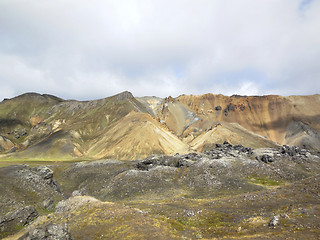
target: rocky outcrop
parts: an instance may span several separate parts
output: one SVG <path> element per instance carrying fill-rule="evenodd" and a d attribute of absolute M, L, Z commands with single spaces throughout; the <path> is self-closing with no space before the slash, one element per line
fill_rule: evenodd
<path fill-rule="evenodd" d="M 283 145 L 280 150 L 280 153 L 284 155 L 291 156 L 295 156 L 297 155 L 307 157 L 311 154 L 310 151 L 309 151 L 305 149 L 300 148 L 296 146 L 291 146 Z"/>
<path fill-rule="evenodd" d="M 28 134 L 25 128 L 18 128 L 8 134 L 14 135 L 13 136 L 17 139 L 19 139 L 19 138 L 27 135 Z"/>
<path fill-rule="evenodd" d="M 233 145 L 226 141 L 222 144 L 216 144 L 216 148 L 212 149 L 213 150 L 205 151 L 204 153 L 215 159 L 217 159 L 221 158 L 225 156 L 230 156 L 234 157 L 240 155 L 246 155 L 244 156 L 251 155 L 253 154 L 252 148 L 248 148 L 241 145 Z"/>
<path fill-rule="evenodd" d="M 37 171 L 42 178 L 46 180 L 54 178 L 53 177 L 53 170 L 52 170 L 46 166 L 41 166 L 33 168 L 33 170 Z"/>
<path fill-rule="evenodd" d="M 266 154 L 262 154 L 264 155 L 256 156 L 256 159 L 265 163 L 269 163 L 274 162 L 274 158 L 271 156 Z"/>
<path fill-rule="evenodd" d="M 66 223 L 60 225 L 54 224 L 50 224 L 39 227 L 36 228 L 30 231 L 23 236 L 18 239 L 21 240 L 72 240 L 71 234 L 70 234 L 68 225 Z"/>
<path fill-rule="evenodd" d="M 32 168 L 29 168 L 27 165 L 24 169 L 18 170 L 18 174 L 23 182 L 24 185 L 29 188 L 29 187 L 33 188 L 35 187 L 39 189 L 49 190 L 49 189 L 53 190 L 57 192 L 60 192 L 60 187 L 58 183 L 54 178 L 53 180 L 53 171 L 49 168 L 45 166 L 40 166 Z"/>
<path fill-rule="evenodd" d="M 141 161 L 136 164 L 136 168 L 140 170 L 146 170 L 146 171 L 158 166 L 165 166 L 178 168 L 191 166 L 194 162 L 202 158 L 203 157 L 199 154 L 195 153 L 188 153 L 190 154 L 178 155 L 174 156 L 162 155 L 153 155 L 148 157 L 144 160 Z"/>
<path fill-rule="evenodd" d="M 227 117 L 229 114 L 229 112 L 233 111 L 231 112 L 235 111 L 236 107 L 236 106 L 230 103 L 231 104 L 228 104 L 226 108 L 223 110 L 225 111 L 223 111 L 225 116 Z"/>
<path fill-rule="evenodd" d="M 34 206 L 28 206 L 15 210 L 17 211 L 10 212 L 5 215 L 2 217 L 0 217 L 0 232 L 7 232 L 19 226 L 24 226 L 28 224 L 38 217 L 38 213 Z"/>

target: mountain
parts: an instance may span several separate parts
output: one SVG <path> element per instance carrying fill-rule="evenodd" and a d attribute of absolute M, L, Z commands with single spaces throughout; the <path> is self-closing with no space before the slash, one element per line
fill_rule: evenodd
<path fill-rule="evenodd" d="M 302 96 L 293 96 L 285 97 L 272 95 L 268 96 L 255 96 L 249 97 L 236 95 L 229 97 L 221 95 L 206 94 L 199 96 L 181 96 L 177 98 L 177 101 L 187 106 L 202 119 L 208 119 L 217 122 L 237 123 L 251 132 L 258 134 L 278 144 L 290 144 L 292 140 L 290 136 L 294 135 L 299 136 L 295 143 L 300 146 L 305 145 L 314 149 L 319 149 L 320 111 L 319 105 L 320 101 L 320 95 Z M 297 125 L 305 127 L 295 127 Z M 306 127 L 308 131 L 305 131 Z"/>
<path fill-rule="evenodd" d="M 181 141 L 178 137 L 162 126 L 153 118 L 149 114 L 143 113 L 138 113 L 133 111 L 114 124 L 111 128 L 100 137 L 96 141 L 88 151 L 88 155 L 97 158 L 112 158 L 114 157 L 118 159 L 138 159 L 153 154 L 168 154 L 178 152 L 184 153 L 188 151 L 189 146 Z"/>
<path fill-rule="evenodd" d="M 11 99 L 5 99 L 0 104 L 0 151 L 3 157 L 45 159 L 71 159 L 75 158 L 96 159 L 104 158 L 123 159 L 130 159 L 143 158 L 151 154 L 173 154 L 200 151 L 212 148 L 217 143 L 228 142 L 254 148 L 261 147 L 276 147 L 284 144 L 300 146 L 312 150 L 320 150 L 320 95 L 282 97 L 273 95 L 267 96 L 228 96 L 208 94 L 198 96 L 190 95 L 182 95 L 176 98 L 169 97 L 165 98 L 147 97 L 136 98 L 129 92 L 124 92 L 113 96 L 97 100 L 87 101 L 65 100 L 48 94 L 27 93 Z"/>

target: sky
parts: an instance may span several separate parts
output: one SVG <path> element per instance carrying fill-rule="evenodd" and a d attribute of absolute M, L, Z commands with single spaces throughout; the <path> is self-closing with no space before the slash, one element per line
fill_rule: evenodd
<path fill-rule="evenodd" d="M 293 95 L 320 94 L 320 0 L 151 0 L 0 0 L 0 99 L 13 97 L 26 92 L 48 93 L 67 99 L 89 100 L 107 97 L 125 91 L 130 91 L 135 96 L 178 96 L 182 94 L 192 94 L 197 95 L 207 93 L 230 95 L 264 95 L 268 94 Z"/>

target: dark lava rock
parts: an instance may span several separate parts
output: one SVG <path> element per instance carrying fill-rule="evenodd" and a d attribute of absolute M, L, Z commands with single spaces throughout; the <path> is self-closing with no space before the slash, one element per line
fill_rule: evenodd
<path fill-rule="evenodd" d="M 18 225 L 24 226 L 31 222 L 36 218 L 37 218 L 39 214 L 38 213 L 34 206 L 26 206 L 15 211 L 7 213 L 7 214 L 1 217 L 0 218 L 0 231 L 2 232 L 6 232 L 10 231 Z"/>
<path fill-rule="evenodd" d="M 235 111 L 236 107 L 236 106 L 230 103 L 231 104 L 228 104 L 226 108 L 224 110 L 224 115 L 227 116 L 228 116 L 229 112 L 231 111 Z"/>
<path fill-rule="evenodd" d="M 41 182 L 45 183 L 56 190 L 58 192 L 60 192 L 60 186 L 56 180 L 54 179 L 53 178 L 53 170 L 45 166 L 39 166 L 31 169 L 35 174 L 29 174 L 29 176 L 30 180 L 31 180 L 37 183 L 37 182 Z"/>
<path fill-rule="evenodd" d="M 301 160 L 305 160 L 309 158 L 312 154 L 311 152 L 306 149 L 300 148 L 296 146 L 291 146 L 283 145 L 280 149 L 279 151 L 281 155 L 292 157 L 292 159 Z"/>
<path fill-rule="evenodd" d="M 27 133 L 26 129 L 22 128 L 24 129 L 16 129 L 12 132 L 9 134 L 13 134 L 13 136 L 17 139 L 18 139 L 23 136 L 27 135 Z"/>
<path fill-rule="evenodd" d="M 59 225 L 53 224 L 49 224 L 49 225 L 38 227 L 30 231 L 23 236 L 18 239 L 20 240 L 72 240 L 72 238 L 67 224 Z"/>
<path fill-rule="evenodd" d="M 190 153 L 188 154 L 171 156 L 163 155 L 153 155 L 148 157 L 144 160 L 141 161 L 136 164 L 136 169 L 141 170 L 147 171 L 157 166 L 168 166 L 178 168 L 191 166 L 194 161 L 198 161 L 203 157 L 199 154 L 195 153 Z"/>
<path fill-rule="evenodd" d="M 219 105 L 215 107 L 215 110 L 218 111 L 222 110 L 222 107 Z"/>
<path fill-rule="evenodd" d="M 250 148 L 245 147 L 241 145 L 233 145 L 226 141 L 222 144 L 216 144 L 216 148 L 209 151 L 205 151 L 204 153 L 214 159 L 219 159 L 223 157 L 224 156 L 232 156 L 234 157 L 238 155 L 251 155 L 253 152 L 254 151 Z"/>
<path fill-rule="evenodd" d="M 253 152 L 252 148 L 245 147 L 241 145 L 236 145 L 232 147 L 240 152 L 238 153 L 247 153 L 245 154 L 251 155 Z"/>
<path fill-rule="evenodd" d="M 182 158 L 190 160 L 199 160 L 203 157 L 199 154 L 197 153 L 190 153 L 182 155 L 181 156 Z"/>
<path fill-rule="evenodd" d="M 146 158 L 146 159 L 142 161 L 137 163 L 136 166 L 137 169 L 147 171 L 152 168 L 156 166 L 169 166 L 176 167 L 179 165 L 178 160 L 179 159 L 174 158 L 174 157 L 162 155 L 158 156 L 157 155 L 153 155 Z"/>
<path fill-rule="evenodd" d="M 257 155 L 256 159 L 266 163 L 270 163 L 275 161 L 274 160 L 272 156 L 265 154 L 262 155 L 258 156 Z"/>
<path fill-rule="evenodd" d="M 285 145 L 283 146 L 282 146 L 280 150 L 281 154 L 283 154 L 291 156 L 297 155 L 296 154 L 298 151 L 297 147 L 292 147 Z"/>
<path fill-rule="evenodd" d="M 42 179 L 52 179 L 53 177 L 53 171 L 49 168 L 45 166 L 40 166 L 38 167 L 32 168 L 40 173 L 38 174 L 44 178 Z"/>

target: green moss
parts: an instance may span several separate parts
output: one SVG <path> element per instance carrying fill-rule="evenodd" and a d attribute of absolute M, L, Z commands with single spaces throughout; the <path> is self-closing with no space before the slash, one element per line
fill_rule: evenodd
<path fill-rule="evenodd" d="M 249 176 L 249 182 L 253 183 L 254 184 L 266 186 L 278 186 L 282 184 L 282 182 L 277 180 L 272 179 L 264 176 L 251 176 L 253 175 Z"/>
<path fill-rule="evenodd" d="M 12 234 L 13 233 L 18 232 L 23 229 L 24 226 L 22 224 L 18 223 L 19 224 L 16 224 L 13 226 L 12 227 L 10 230 L 6 231 L 0 231 L 0 239 L 2 239 Z"/>

